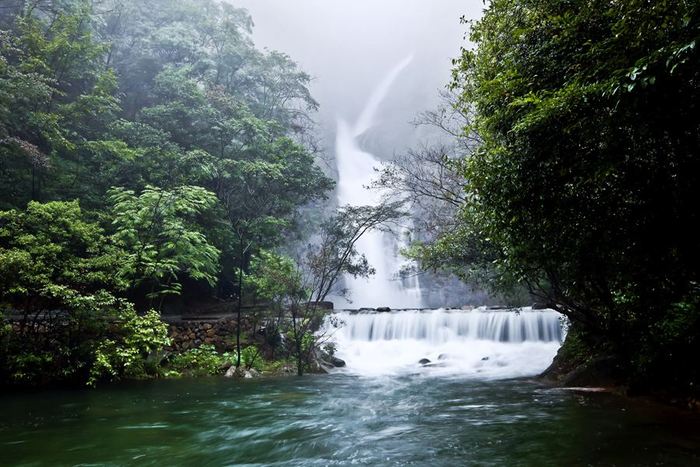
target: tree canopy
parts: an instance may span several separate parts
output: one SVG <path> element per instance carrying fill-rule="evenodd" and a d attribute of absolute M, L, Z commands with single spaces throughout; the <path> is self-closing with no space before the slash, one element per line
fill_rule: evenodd
<path fill-rule="evenodd" d="M 664 374 L 685 390 L 697 383 L 697 368 L 686 365 L 685 357 L 697 353 L 700 327 L 699 293 L 700 251 L 693 226 L 698 223 L 698 155 L 700 147 L 699 72 L 700 9 L 697 1 L 631 1 L 493 0 L 481 20 L 471 25 L 470 37 L 476 47 L 464 49 L 453 70 L 453 89 L 459 93 L 459 108 L 475 115 L 464 134 L 477 133 L 481 142 L 475 152 L 467 157 L 463 169 L 467 200 L 461 208 L 459 228 L 443 253 L 461 262 L 465 255 L 473 262 L 485 261 L 495 277 L 527 283 L 533 293 L 571 318 L 575 326 L 586 332 L 589 345 L 622 355 L 638 375 Z"/>
<path fill-rule="evenodd" d="M 10 326 L 0 325 L 0 382 L 89 381 L 141 375 L 153 370 L 145 360 L 168 344 L 167 329 L 155 312 L 186 303 L 198 304 L 237 296 L 240 311 L 242 288 L 235 271 L 249 270 L 252 257 L 264 248 L 275 249 L 300 229 L 300 210 L 324 198 L 334 185 L 318 166 L 312 113 L 319 107 L 308 90 L 310 78 L 287 54 L 257 49 L 251 38 L 252 20 L 247 11 L 217 0 L 44 0 L 7 2 L 0 9 L 0 314 L 8 314 Z"/>

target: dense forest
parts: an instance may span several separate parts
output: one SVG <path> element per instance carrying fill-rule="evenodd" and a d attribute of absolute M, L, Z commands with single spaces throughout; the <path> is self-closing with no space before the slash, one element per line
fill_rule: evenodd
<path fill-rule="evenodd" d="M 355 246 L 360 236 L 410 212 L 415 218 L 416 241 L 404 252 L 423 270 L 454 274 L 470 284 L 484 284 L 497 294 L 526 290 L 529 298 L 568 317 L 568 336 L 554 364 L 559 372 L 585 367 L 633 390 L 696 394 L 700 376 L 694 357 L 700 350 L 700 249 L 696 236 L 700 139 L 699 80 L 700 5 L 694 0 L 626 1 L 492 0 L 479 21 L 468 22 L 470 43 L 456 59 L 444 107 L 420 117 L 447 132 L 449 143 L 414 150 L 381 168 L 375 187 L 395 192 L 381 205 L 330 209 L 325 202 L 335 185 L 320 163 L 327 157 L 316 136 L 314 114 L 318 107 L 309 90 L 310 78 L 287 54 L 256 48 L 251 39 L 252 19 L 246 11 L 216 0 L 6 1 L 0 10 L 0 305 L 7 318 L 0 332 L 0 384 L 91 383 L 114 379 L 177 374 L 203 358 L 216 374 L 226 358 L 237 367 L 252 356 L 241 344 L 241 310 L 262 302 L 292 340 L 286 352 L 301 372 L 319 345 L 319 303 L 340 289 L 343 274 L 366 277 L 374 270 Z M 239 316 L 229 354 L 206 347 L 166 357 L 169 339 L 160 313 L 206 308 L 214 303 Z"/>
<path fill-rule="evenodd" d="M 166 329 L 157 314 L 223 303 L 230 314 L 248 303 L 278 299 L 298 303 L 323 300 L 342 273 L 365 274 L 371 272 L 352 246 L 359 228 L 382 220 L 373 210 L 341 210 L 326 219 L 302 209 L 326 198 L 335 183 L 321 171 L 312 115 L 318 105 L 307 90 L 310 78 L 286 54 L 256 49 L 250 37 L 252 21 L 247 12 L 217 1 L 63 1 L 11 2 L 1 7 L 0 60 L 0 299 L 9 321 L 0 331 L 0 378 L 4 383 L 32 384 L 140 377 L 160 371 L 146 359 L 168 344 Z M 306 239 L 313 228 L 319 239 L 298 263 L 273 251 Z M 310 331 L 293 319 L 298 342 Z M 241 365 L 240 325 L 233 360 Z"/>

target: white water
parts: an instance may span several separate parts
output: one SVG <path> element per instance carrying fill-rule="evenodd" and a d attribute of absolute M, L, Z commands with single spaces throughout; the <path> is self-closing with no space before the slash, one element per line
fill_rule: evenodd
<path fill-rule="evenodd" d="M 345 277 L 345 285 L 349 292 L 349 298 L 353 307 L 371 307 L 388 306 L 396 308 L 417 308 L 422 307 L 420 285 L 417 277 L 401 278 L 399 272 L 406 262 L 400 256 L 399 251 L 404 245 L 405 231 L 400 233 L 399 238 L 389 233 L 377 231 L 372 231 L 363 235 L 356 245 L 358 251 L 366 256 L 369 263 L 377 271 L 369 279 Z M 380 202 L 381 193 L 367 189 L 380 163 L 376 157 L 360 147 L 358 140 L 368 129 L 375 125 L 375 114 L 396 79 L 411 61 L 411 57 L 407 57 L 393 68 L 376 88 L 356 122 L 351 124 L 339 118 L 338 122 L 335 148 L 339 176 L 338 185 L 338 205 L 351 205 L 355 206 L 376 205 Z M 349 305 L 336 298 L 335 298 L 336 304 Z"/>
<path fill-rule="evenodd" d="M 386 375 L 422 372 L 431 375 L 458 375 L 477 378 L 490 379 L 532 376 L 540 373 L 551 363 L 561 343 L 564 333 L 559 313 L 552 311 L 534 311 L 525 307 L 518 313 L 511 311 L 490 311 L 483 309 L 464 311 L 438 309 L 427 311 L 412 310 L 386 313 L 339 312 L 335 315 L 342 322 L 334 335 L 337 356 L 347 362 L 346 371 L 362 375 Z M 424 357 L 432 363 L 424 366 L 418 363 Z"/>

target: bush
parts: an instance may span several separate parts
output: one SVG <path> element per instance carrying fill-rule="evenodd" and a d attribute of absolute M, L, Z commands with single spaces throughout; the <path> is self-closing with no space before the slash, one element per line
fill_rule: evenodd
<path fill-rule="evenodd" d="M 118 328 L 115 337 L 104 340 L 97 348 L 93 365 L 90 370 L 89 385 L 94 385 L 99 379 L 116 380 L 123 378 L 143 378 L 157 375 L 160 361 L 149 360 L 150 356 L 156 354 L 165 346 L 170 345 L 170 340 L 167 336 L 167 324 L 160 320 L 160 316 L 154 309 L 141 316 L 137 316 L 132 307 L 128 307 L 123 317 L 124 321 Z"/>
<path fill-rule="evenodd" d="M 210 345 L 202 345 L 200 347 L 188 350 L 175 356 L 170 363 L 169 368 L 180 374 L 184 374 L 190 376 L 205 376 L 222 374 L 229 367 L 235 363 L 236 357 L 235 353 L 218 353 L 214 347 Z"/>

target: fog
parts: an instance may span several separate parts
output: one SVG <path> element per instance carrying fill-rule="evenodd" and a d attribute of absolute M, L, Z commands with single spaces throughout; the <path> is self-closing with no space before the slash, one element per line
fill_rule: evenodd
<path fill-rule="evenodd" d="M 417 114 L 436 106 L 439 90 L 444 89 L 450 78 L 451 60 L 457 56 L 464 41 L 466 26 L 460 23 L 461 15 L 473 19 L 481 15 L 482 1 L 429 0 L 231 0 L 232 4 L 249 9 L 255 24 L 253 37 L 257 45 L 287 53 L 313 77 L 312 92 L 320 107 L 318 120 L 325 149 L 331 152 L 337 117 L 353 121 L 365 105 L 373 89 L 398 62 L 412 55 L 413 59 L 398 79 L 377 111 L 377 126 L 365 136 L 364 144 L 379 157 L 386 158 L 416 143 L 426 130 L 416 130 L 410 123 Z"/>
<path fill-rule="evenodd" d="M 452 60 L 459 55 L 461 47 L 468 45 L 465 39 L 467 27 L 459 18 L 476 19 L 482 14 L 482 1 L 439 0 L 230 0 L 235 6 L 247 8 L 255 23 L 253 38 L 257 46 L 285 52 L 313 77 L 311 92 L 320 105 L 316 119 L 323 153 L 329 156 L 329 169 L 338 182 L 338 204 L 365 205 L 373 197 L 362 188 L 371 182 L 375 159 L 387 160 L 427 140 L 446 136 L 433 128 L 417 127 L 412 123 L 420 113 L 435 108 L 451 77 Z M 461 305 L 465 303 L 492 303 L 484 292 L 471 290 L 454 278 L 423 274 L 420 285 L 412 278 L 399 278 L 398 272 L 405 263 L 398 253 L 405 245 L 399 237 L 375 232 L 366 235 L 358 244 L 358 250 L 367 257 L 377 272 L 372 278 L 345 281 L 353 301 L 347 304 L 341 297 L 332 297 L 339 305 L 354 307 L 388 305 L 406 307 Z M 339 120 L 360 129 L 347 152 L 335 145 Z M 391 69 L 400 70 L 394 77 Z"/>

